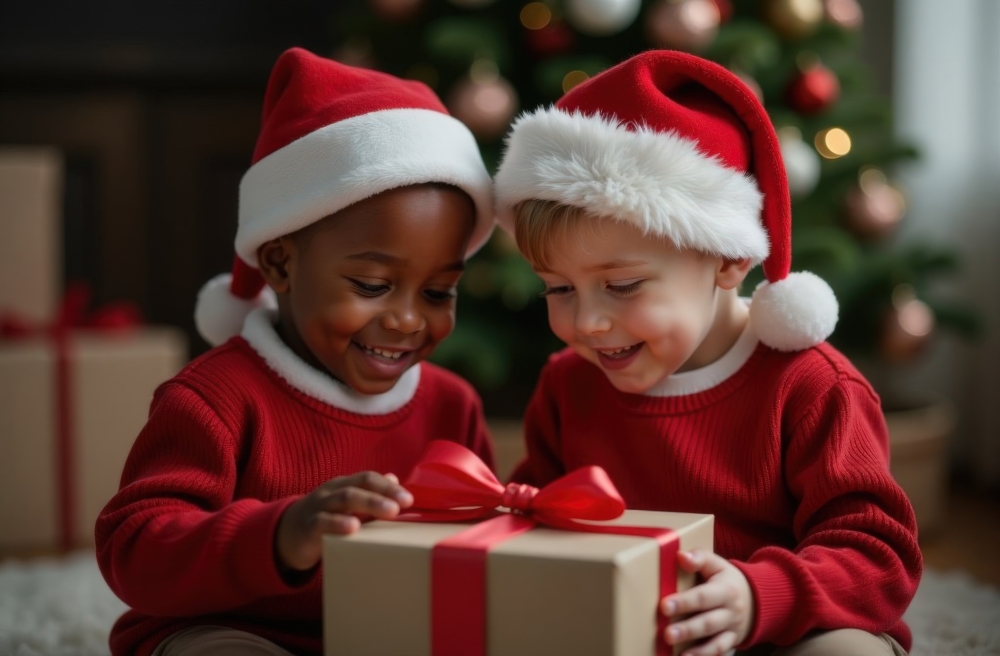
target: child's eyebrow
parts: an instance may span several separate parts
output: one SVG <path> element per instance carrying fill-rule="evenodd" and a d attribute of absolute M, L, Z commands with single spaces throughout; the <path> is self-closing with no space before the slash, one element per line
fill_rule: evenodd
<path fill-rule="evenodd" d="M 383 252 L 375 251 L 365 251 L 365 252 L 349 255 L 344 259 L 353 260 L 357 260 L 368 261 L 380 264 L 389 265 L 398 265 L 404 263 L 403 259 Z"/>
<path fill-rule="evenodd" d="M 594 272 L 615 269 L 625 268 L 647 264 L 645 261 L 631 260 L 614 260 L 605 263 L 589 266 L 582 269 L 586 272 Z"/>
<path fill-rule="evenodd" d="M 378 251 L 365 251 L 365 252 L 349 255 L 344 259 L 355 260 L 368 261 L 389 266 L 401 266 L 406 264 L 406 260 L 390 254 Z M 442 270 L 447 272 L 456 271 L 460 272 L 465 270 L 465 263 L 462 261 L 456 261 L 443 267 Z"/>

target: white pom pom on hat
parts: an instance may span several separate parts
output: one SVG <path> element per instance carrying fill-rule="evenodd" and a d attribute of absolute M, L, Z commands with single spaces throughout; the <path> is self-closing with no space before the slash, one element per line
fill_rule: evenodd
<path fill-rule="evenodd" d="M 777 282 L 763 281 L 754 292 L 750 306 L 750 319 L 756 333 L 764 344 L 781 351 L 796 351 L 805 349 L 824 341 L 834 330 L 838 317 L 838 303 L 831 288 L 824 280 L 810 272 L 796 272 Z"/>
<path fill-rule="evenodd" d="M 475 138 L 464 124 L 450 116 L 438 97 L 426 85 L 371 70 L 351 67 L 313 54 L 300 48 L 293 48 L 281 54 L 270 75 L 265 94 L 261 128 L 250 167 L 240 183 L 239 220 L 235 244 L 236 256 L 231 276 L 214 278 L 200 291 L 194 318 L 200 333 L 213 347 L 240 333 L 245 317 L 256 307 L 275 307 L 277 302 L 256 267 L 257 248 L 268 241 L 292 233 L 357 202 L 394 188 L 425 183 L 452 184 L 470 195 L 477 215 L 466 257 L 474 253 L 487 241 L 495 224 L 491 180 L 483 162 Z"/>
<path fill-rule="evenodd" d="M 661 236 L 679 246 L 730 258 L 762 262 L 766 281 L 753 295 L 750 318 L 763 344 L 782 351 L 802 350 L 821 343 L 833 332 L 838 316 L 837 302 L 829 285 L 811 272 L 791 274 L 791 204 L 788 181 L 777 134 L 759 99 L 737 76 L 720 65 L 680 51 L 653 50 L 638 55 L 573 88 L 553 106 L 521 115 L 513 126 L 495 179 L 500 226 L 513 233 L 513 207 L 522 200 L 548 200 L 580 208 L 593 215 L 633 223 L 649 234 Z"/>
<path fill-rule="evenodd" d="M 270 288 L 265 286 L 252 298 L 242 298 L 232 293 L 231 288 L 233 276 L 230 272 L 213 277 L 201 289 L 197 298 L 194 317 L 196 327 L 199 333 L 209 344 L 216 345 L 223 343 L 232 336 L 240 333 L 245 319 L 254 309 L 262 307 L 277 310 L 277 301 L 274 293 Z"/>

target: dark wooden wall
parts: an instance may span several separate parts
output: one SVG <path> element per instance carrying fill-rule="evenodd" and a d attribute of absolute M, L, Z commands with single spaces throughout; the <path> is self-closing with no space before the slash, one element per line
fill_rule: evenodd
<path fill-rule="evenodd" d="M 281 51 L 296 44 L 329 55 L 334 43 L 338 2 L 299 1 L 278 3 L 253 0 L 182 1 L 167 3 L 39 1 L 30 3 L 1 0 L 0 5 L 0 144 L 43 144 L 59 146 L 65 156 L 64 279 L 89 281 L 98 302 L 129 298 L 139 303 L 150 322 L 178 324 L 189 332 L 194 354 L 207 348 L 195 335 L 191 316 L 196 292 L 206 279 L 230 268 L 236 221 L 238 183 L 249 164 L 259 124 L 260 104 L 270 66 Z"/>

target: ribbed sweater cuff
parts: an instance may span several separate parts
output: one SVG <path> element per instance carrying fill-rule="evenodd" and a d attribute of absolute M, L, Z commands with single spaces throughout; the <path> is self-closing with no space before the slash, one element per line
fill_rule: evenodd
<path fill-rule="evenodd" d="M 733 560 L 732 563 L 742 571 L 748 580 L 754 597 L 754 621 L 748 636 L 738 648 L 743 649 L 761 643 L 780 643 L 782 633 L 787 630 L 789 617 L 795 612 L 796 604 L 795 590 L 784 570 L 774 562 L 762 561 L 748 563 Z"/>
<path fill-rule="evenodd" d="M 244 517 L 240 524 L 236 538 L 235 560 L 234 565 L 236 577 L 247 587 L 248 598 L 256 598 L 288 594 L 296 591 L 299 587 L 290 585 L 283 580 L 278 570 L 274 552 L 274 543 L 277 526 L 284 511 L 300 497 L 294 496 L 262 505 Z"/>

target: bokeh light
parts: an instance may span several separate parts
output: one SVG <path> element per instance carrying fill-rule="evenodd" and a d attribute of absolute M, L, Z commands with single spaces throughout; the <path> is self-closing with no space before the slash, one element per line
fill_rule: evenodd
<path fill-rule="evenodd" d="M 816 149 L 823 158 L 830 159 L 836 159 L 845 156 L 850 152 L 852 145 L 849 134 L 843 129 L 838 127 L 834 127 L 823 130 L 816 134 L 814 142 Z"/>

